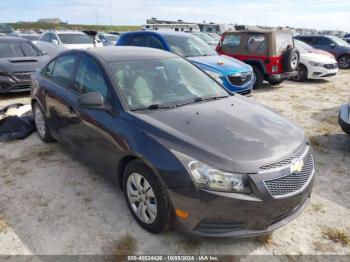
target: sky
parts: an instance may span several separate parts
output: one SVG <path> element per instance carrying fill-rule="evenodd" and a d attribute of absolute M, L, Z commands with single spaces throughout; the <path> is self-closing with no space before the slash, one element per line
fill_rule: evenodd
<path fill-rule="evenodd" d="M 118 0 L 0 0 L 0 22 L 35 21 L 40 18 L 56 17 L 73 24 L 138 25 L 145 24 L 146 19 L 153 17 L 165 20 L 176 20 L 180 19 L 191 22 L 201 22 L 234 23 L 250 25 L 283 26 L 301 27 L 330 30 L 339 30 L 350 31 L 350 0 L 242 0 Z"/>

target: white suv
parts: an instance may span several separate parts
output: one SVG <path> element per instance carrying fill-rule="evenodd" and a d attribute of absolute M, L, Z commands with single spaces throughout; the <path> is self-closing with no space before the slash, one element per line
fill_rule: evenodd
<path fill-rule="evenodd" d="M 67 31 L 63 30 L 61 31 L 47 31 L 43 33 L 37 43 L 38 48 L 47 53 L 48 55 L 53 56 L 62 51 L 68 49 L 85 49 L 95 47 L 93 40 L 89 36 L 84 33 L 80 31 Z"/>

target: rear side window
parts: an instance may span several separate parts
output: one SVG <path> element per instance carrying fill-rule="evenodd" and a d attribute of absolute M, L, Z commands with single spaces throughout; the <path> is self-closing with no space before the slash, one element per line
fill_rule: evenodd
<path fill-rule="evenodd" d="M 76 90 L 82 93 L 97 92 L 101 93 L 106 99 L 107 95 L 108 88 L 102 73 L 96 63 L 91 58 L 84 56 L 80 61 L 77 71 L 75 80 L 74 87 L 80 90 Z"/>
<path fill-rule="evenodd" d="M 163 49 L 165 48 L 163 46 L 159 39 L 153 36 L 149 36 L 149 39 L 148 46 L 152 48 Z"/>
<path fill-rule="evenodd" d="M 222 50 L 225 52 L 238 53 L 239 51 L 240 44 L 241 40 L 241 36 L 240 35 L 236 35 L 232 34 L 230 35 L 226 35 L 223 40 L 222 43 Z"/>
<path fill-rule="evenodd" d="M 315 38 L 314 44 L 316 45 L 327 46 L 333 43 L 333 41 L 325 37 L 319 37 Z"/>
<path fill-rule="evenodd" d="M 251 54 L 262 55 L 266 54 L 267 50 L 267 43 L 266 36 L 263 34 L 253 34 L 248 37 L 248 40 L 245 47 L 246 53 Z"/>
<path fill-rule="evenodd" d="M 280 32 L 276 34 L 276 49 L 277 55 L 281 55 L 285 52 L 288 47 L 293 47 L 294 45 L 293 38 L 291 33 L 284 32 Z"/>
<path fill-rule="evenodd" d="M 69 87 L 70 83 L 70 78 L 71 78 L 74 67 L 76 57 L 73 55 L 66 55 L 68 56 L 64 56 L 57 58 L 52 74 L 52 80 L 64 86 Z"/>
<path fill-rule="evenodd" d="M 146 39 L 146 35 L 134 35 L 134 36 L 130 38 L 128 45 L 131 46 L 138 46 L 143 47 L 147 46 Z"/>

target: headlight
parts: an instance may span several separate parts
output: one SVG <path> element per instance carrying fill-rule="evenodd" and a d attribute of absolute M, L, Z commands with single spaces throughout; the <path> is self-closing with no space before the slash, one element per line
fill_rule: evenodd
<path fill-rule="evenodd" d="M 206 71 L 207 75 L 208 74 L 217 81 L 222 84 L 223 83 L 222 79 L 222 75 L 220 74 L 209 71 Z"/>
<path fill-rule="evenodd" d="M 221 171 L 206 164 L 200 161 L 196 160 L 181 153 L 173 151 L 182 163 L 186 165 L 187 169 L 192 177 L 195 184 L 198 188 L 203 188 L 216 191 L 221 191 L 241 193 L 251 193 L 251 189 L 249 185 L 248 178 L 247 174 L 241 174 Z"/>
<path fill-rule="evenodd" d="M 309 64 L 316 67 L 323 67 L 324 65 L 324 64 L 312 61 L 309 61 Z"/>

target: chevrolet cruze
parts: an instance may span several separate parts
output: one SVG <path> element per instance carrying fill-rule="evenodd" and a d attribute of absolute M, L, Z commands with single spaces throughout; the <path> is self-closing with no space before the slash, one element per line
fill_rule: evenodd
<path fill-rule="evenodd" d="M 303 131 L 274 111 L 240 95 L 228 93 L 220 84 L 199 68 L 175 54 L 155 49 L 139 47 L 107 47 L 99 49 L 65 51 L 52 60 L 32 78 L 32 106 L 38 135 L 45 142 L 56 140 L 65 145 L 87 162 L 119 184 L 131 213 L 140 226 L 153 233 L 159 233 L 172 227 L 201 236 L 228 237 L 261 235 L 288 223 L 302 211 L 309 201 L 315 173 L 312 149 Z"/>

